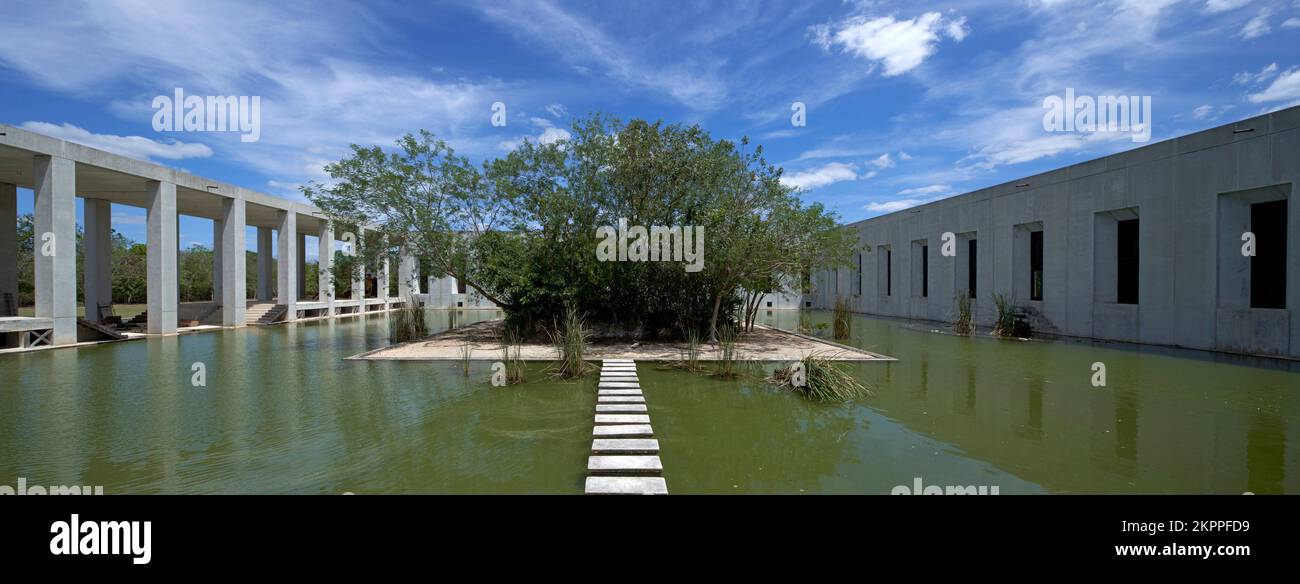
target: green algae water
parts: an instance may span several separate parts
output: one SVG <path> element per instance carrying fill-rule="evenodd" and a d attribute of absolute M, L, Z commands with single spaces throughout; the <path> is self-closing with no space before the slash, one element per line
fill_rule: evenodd
<path fill-rule="evenodd" d="M 897 486 L 997 486 L 1000 493 L 1300 493 L 1300 368 L 1285 362 L 1233 358 L 1198 352 L 1076 342 L 1025 342 L 959 337 L 896 321 L 859 316 L 848 344 L 898 357 L 895 363 L 846 364 L 876 395 L 847 405 L 816 404 L 758 381 L 766 369 L 751 368 L 751 377 L 725 381 L 641 362 L 637 367 L 658 439 L 669 489 L 674 493 L 889 493 Z M 105 493 L 582 493 L 595 401 L 594 381 L 567 383 L 547 379 L 541 363 L 530 365 L 525 385 L 491 388 L 489 363 L 474 363 L 467 378 L 458 363 L 344 361 L 347 356 L 386 345 L 387 317 L 379 315 L 0 356 L 0 485 L 104 485 Z M 766 320 L 785 329 L 798 325 L 795 312 L 774 312 Z M 1092 387 L 1092 365 L 1107 365 L 1107 387 Z M 454 312 L 430 311 L 436 330 L 447 327 Z M 192 385 L 194 363 L 206 368 L 206 387 Z M 465 311 L 462 324 L 497 315 Z M 829 322 L 829 313 L 817 312 L 813 323 Z"/>

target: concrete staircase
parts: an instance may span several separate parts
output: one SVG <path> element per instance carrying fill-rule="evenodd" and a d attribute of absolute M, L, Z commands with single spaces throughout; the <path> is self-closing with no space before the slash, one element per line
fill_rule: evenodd
<path fill-rule="evenodd" d="M 246 310 L 246 324 L 251 325 L 265 325 L 272 324 L 279 321 L 283 317 L 287 310 L 287 306 L 276 304 L 272 302 L 260 302 L 249 304 Z"/>
<path fill-rule="evenodd" d="M 593 434 L 592 453 L 588 460 L 588 475 L 585 485 L 586 494 L 667 494 L 666 480 L 661 477 L 662 465 L 659 455 L 659 444 L 654 434 L 633 361 L 624 359 L 605 359 L 602 364 L 600 376 Z"/>

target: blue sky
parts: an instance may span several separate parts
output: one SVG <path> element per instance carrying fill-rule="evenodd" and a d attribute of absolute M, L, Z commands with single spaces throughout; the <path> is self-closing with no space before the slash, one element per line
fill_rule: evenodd
<path fill-rule="evenodd" d="M 326 178 L 321 167 L 343 155 L 349 143 L 388 145 L 405 132 L 428 128 L 476 161 L 503 155 L 518 141 L 562 139 L 573 116 L 592 112 L 702 125 L 718 138 L 752 137 L 809 201 L 820 201 L 850 222 L 1137 146 L 1126 134 L 1049 133 L 1043 129 L 1043 99 L 1073 88 L 1078 95 L 1151 96 L 1152 142 L 1300 103 L 1300 0 L 958 0 L 946 2 L 631 2 L 627 1 L 341 2 L 34 1 L 6 0 L 6 38 L 0 48 L 0 121 L 299 200 L 298 184 Z M 180 87 L 192 95 L 258 95 L 262 99 L 261 138 L 246 144 L 235 133 L 155 133 L 151 101 Z M 143 241 L 143 210 L 114 206 L 115 229 Z M 181 242 L 211 244 L 210 221 L 183 219 Z M 506 126 L 491 125 L 493 102 L 506 104 Z M 793 102 L 806 104 L 806 126 L 791 125 Z M 31 212 L 30 194 L 20 196 L 20 212 Z"/>

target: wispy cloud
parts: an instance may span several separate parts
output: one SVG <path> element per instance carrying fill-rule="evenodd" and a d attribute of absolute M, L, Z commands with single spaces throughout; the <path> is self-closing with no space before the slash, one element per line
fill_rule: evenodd
<path fill-rule="evenodd" d="M 58 124 L 36 121 L 28 121 L 21 124 L 23 129 L 53 137 L 62 139 L 136 159 L 148 161 L 165 160 L 180 160 L 190 158 L 202 158 L 211 156 L 213 152 L 207 145 L 177 141 L 163 142 L 140 136 L 124 136 L 108 134 L 98 134 L 68 123 Z"/>

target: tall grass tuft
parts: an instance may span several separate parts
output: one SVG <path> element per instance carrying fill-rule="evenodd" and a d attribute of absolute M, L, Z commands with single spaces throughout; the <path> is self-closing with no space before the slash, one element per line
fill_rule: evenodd
<path fill-rule="evenodd" d="M 589 335 L 585 328 L 585 320 L 573 305 L 566 308 L 563 319 L 547 331 L 552 343 L 558 353 L 558 361 L 552 365 L 550 369 L 553 375 L 561 378 L 572 379 L 583 377 L 588 371 L 590 366 L 584 359 L 585 348 Z"/>
<path fill-rule="evenodd" d="M 957 319 L 953 324 L 953 329 L 957 334 L 966 335 L 970 335 L 974 330 L 971 302 L 968 293 L 962 292 L 956 296 Z"/>
<path fill-rule="evenodd" d="M 702 369 L 700 362 L 701 337 L 697 329 L 691 328 L 685 331 L 686 350 L 680 353 L 681 358 L 677 366 L 688 371 L 697 372 Z"/>
<path fill-rule="evenodd" d="M 736 378 L 739 374 L 739 366 L 737 356 L 737 350 L 738 332 L 735 326 L 728 324 L 720 328 L 718 335 L 717 351 L 718 357 L 713 375 L 724 378 Z"/>
<path fill-rule="evenodd" d="M 408 298 L 403 306 L 392 311 L 389 320 L 389 341 L 395 343 L 399 343 L 422 339 L 429 336 L 429 330 L 424 309 L 412 298 Z"/>
<path fill-rule="evenodd" d="M 460 363 L 463 375 L 469 376 L 472 354 L 472 345 L 468 343 L 465 343 L 460 346 L 460 356 L 459 363 Z"/>
<path fill-rule="evenodd" d="M 822 353 L 814 353 L 801 360 L 803 370 L 800 376 L 793 367 L 778 369 L 767 380 L 781 387 L 797 392 L 811 400 L 829 403 L 843 403 L 859 398 L 873 395 L 872 391 L 847 372 L 837 366 L 831 358 Z"/>
<path fill-rule="evenodd" d="M 1015 306 L 1014 302 L 1009 298 L 1000 294 L 993 294 L 993 300 L 996 308 L 997 314 L 995 325 L 991 333 L 993 336 L 1004 337 L 1009 337 L 1014 336 L 1015 324 L 1016 326 Z"/>
<path fill-rule="evenodd" d="M 525 382 L 525 364 L 521 357 L 522 343 L 521 336 L 516 329 L 507 326 L 503 335 L 502 360 L 506 367 L 506 381 L 509 386 Z"/>
<path fill-rule="evenodd" d="M 849 300 L 843 297 L 837 297 L 834 305 L 833 324 L 833 333 L 834 339 L 839 340 L 850 339 L 852 332 L 852 319 L 851 306 Z"/>

